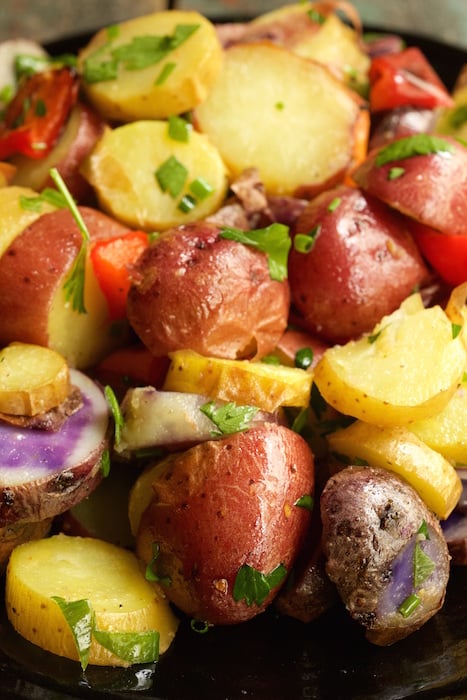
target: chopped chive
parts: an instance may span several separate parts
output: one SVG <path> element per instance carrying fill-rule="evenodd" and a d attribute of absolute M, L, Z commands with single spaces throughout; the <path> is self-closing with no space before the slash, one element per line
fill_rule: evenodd
<path fill-rule="evenodd" d="M 185 184 L 188 173 L 187 168 L 179 161 L 174 156 L 170 156 L 155 172 L 155 176 L 162 191 L 166 192 L 175 198 L 180 194 Z"/>
<path fill-rule="evenodd" d="M 177 141 L 185 143 L 189 141 L 189 137 L 192 129 L 192 125 L 181 117 L 177 116 L 170 116 L 168 120 L 168 134 L 171 139 Z"/>
<path fill-rule="evenodd" d="M 187 194 L 187 195 L 183 196 L 177 208 L 184 213 L 188 213 L 194 209 L 197 203 L 196 199 L 191 196 Z"/>
<path fill-rule="evenodd" d="M 402 603 L 399 607 L 398 612 L 405 618 L 409 617 L 416 609 L 421 603 L 420 597 L 417 594 L 413 593 L 406 597 Z"/>
<path fill-rule="evenodd" d="M 155 85 L 161 85 L 165 82 L 176 67 L 176 63 L 172 62 L 167 62 L 163 67 L 157 78 L 156 77 Z"/>

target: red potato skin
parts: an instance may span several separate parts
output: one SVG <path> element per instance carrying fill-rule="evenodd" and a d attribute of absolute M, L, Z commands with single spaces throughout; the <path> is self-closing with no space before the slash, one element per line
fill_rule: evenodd
<path fill-rule="evenodd" d="M 127 314 L 130 324 L 144 345 L 156 356 L 165 356 L 178 349 L 191 349 L 203 355 L 229 359 L 260 358 L 271 352 L 286 328 L 290 297 L 287 280 L 280 282 L 271 279 L 265 254 L 241 243 L 220 238 L 218 226 L 204 221 L 172 229 L 165 233 L 141 255 L 132 272 L 132 283 L 127 300 Z"/>
<path fill-rule="evenodd" d="M 358 337 L 365 332 L 369 332 L 381 318 L 395 310 L 417 285 L 421 285 L 429 272 L 406 226 L 404 217 L 370 195 L 356 188 L 342 186 L 321 195 L 311 202 L 297 221 L 295 233 L 305 233 L 319 227 L 314 244 L 308 253 L 300 253 L 292 247 L 289 257 L 289 281 L 293 307 L 301 318 L 303 328 L 328 343 L 341 343 Z M 339 201 L 338 206 L 330 211 L 330 203 Z"/>
<path fill-rule="evenodd" d="M 43 215 L 16 237 L 0 259 L 0 344 L 5 345 L 13 341 L 28 342 L 46 346 L 48 342 L 48 319 L 50 306 L 58 287 L 63 284 L 64 277 L 70 269 L 80 248 L 83 239 L 69 209 L 62 209 Z M 80 211 L 93 240 L 121 235 L 127 231 L 126 227 L 98 211 L 87 207 L 81 207 Z"/>
<path fill-rule="evenodd" d="M 453 151 L 414 156 L 401 160 L 396 160 L 381 166 L 376 165 L 375 160 L 379 151 L 372 151 L 368 157 L 353 173 L 353 178 L 358 185 L 368 193 L 385 202 L 395 209 L 412 218 L 443 233 L 455 235 L 465 235 L 467 231 L 466 204 L 467 198 L 467 148 L 454 138 L 443 136 L 442 140 L 452 145 Z M 399 166 L 404 169 L 403 175 L 391 180 L 388 171 Z"/>
<path fill-rule="evenodd" d="M 137 539 L 137 552 L 146 563 L 153 559 L 153 544 L 158 543 L 160 548 L 157 567 L 161 575 L 169 575 L 172 583 L 165 589 L 168 597 L 180 610 L 193 617 L 214 624 L 234 624 L 250 619 L 263 611 L 277 593 L 278 587 L 272 590 L 263 603 L 249 605 L 243 600 L 235 601 L 232 594 L 235 578 L 241 566 L 247 564 L 267 575 L 282 563 L 289 571 L 307 533 L 311 517 L 310 510 L 294 505 L 302 495 L 314 493 L 314 467 L 312 454 L 306 442 L 298 434 L 283 426 L 265 424 L 243 432 L 200 444 L 179 455 L 161 471 L 152 486 L 154 494 L 152 502 L 142 516 Z"/>

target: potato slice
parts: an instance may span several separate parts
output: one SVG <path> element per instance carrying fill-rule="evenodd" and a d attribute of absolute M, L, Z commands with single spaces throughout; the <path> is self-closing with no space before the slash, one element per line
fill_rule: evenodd
<path fill-rule="evenodd" d="M 401 425 L 432 416 L 441 411 L 452 397 L 463 376 L 466 360 L 466 350 L 460 334 L 454 337 L 452 323 L 440 306 L 416 310 L 417 302 L 410 301 L 392 314 L 383 318 L 370 335 L 343 345 L 336 345 L 326 351 L 314 370 L 315 382 L 326 401 L 339 411 L 371 423 L 382 425 Z"/>
<path fill-rule="evenodd" d="M 406 427 L 398 426 L 375 426 L 359 420 L 349 426 L 329 435 L 328 440 L 331 451 L 338 455 L 347 457 L 352 464 L 359 464 L 363 461 L 369 465 L 387 469 L 398 474 L 411 484 L 429 508 L 441 519 L 446 519 L 454 509 L 462 491 L 462 483 L 454 467 L 443 457 L 424 443 Z"/>
<path fill-rule="evenodd" d="M 199 394 L 226 401 L 232 401 L 240 405 L 252 405 L 271 413 L 281 406 L 307 407 L 309 402 L 313 376 L 311 372 L 281 365 L 274 365 L 244 360 L 229 360 L 203 356 L 189 350 L 181 350 L 169 354 L 171 361 L 163 389 L 167 391 L 176 391 Z"/>
<path fill-rule="evenodd" d="M 116 218 L 131 226 L 148 230 L 162 230 L 185 223 L 205 218 L 218 209 L 226 194 L 228 182 L 226 168 L 217 149 L 209 142 L 207 136 L 191 131 L 187 142 L 171 139 L 168 123 L 164 121 L 138 121 L 106 132 L 82 167 L 83 174 L 94 187 L 101 206 Z M 178 194 L 162 190 L 155 173 L 167 167 L 167 163 L 186 169 L 185 183 Z M 202 181 L 208 185 L 209 192 L 200 199 L 193 196 L 194 207 L 186 211 L 181 209 L 183 196 L 191 196 L 190 187 L 194 181 Z"/>
<path fill-rule="evenodd" d="M 9 414 L 33 416 L 45 412 L 62 403 L 66 398 L 70 390 L 70 382 L 69 369 L 65 358 L 50 348 L 20 342 L 11 344 L 0 351 L 0 412 Z"/>
<path fill-rule="evenodd" d="M 176 633 L 178 622 L 167 601 L 157 585 L 146 580 L 136 557 L 132 552 L 107 542 L 91 538 L 71 537 L 60 533 L 49 538 L 20 545 L 13 551 L 7 568 L 6 581 L 6 606 L 9 620 L 18 633 L 33 643 L 51 652 L 78 661 L 78 653 L 70 628 L 66 623 L 62 611 L 51 596 L 59 596 L 70 602 L 84 599 L 89 601 L 95 614 L 95 625 L 98 630 L 120 633 L 134 633 L 157 630 L 160 635 L 159 649 L 161 653 L 167 650 Z M 128 666 L 129 664 L 102 646 L 93 637 L 90 652 L 89 663 L 97 665 Z"/>
<path fill-rule="evenodd" d="M 166 118 L 170 115 L 188 112 L 204 99 L 222 64 L 222 49 L 213 24 L 198 12 L 173 10 L 153 13 L 123 22 L 115 27 L 101 29 L 79 54 L 79 68 L 85 93 L 90 101 L 106 119 L 120 121 Z M 112 77 L 103 68 L 112 67 L 116 60 L 116 71 Z M 184 29 L 190 29 L 183 39 Z"/>
<path fill-rule="evenodd" d="M 0 222 L 0 257 L 4 253 L 12 241 L 27 227 L 40 217 L 43 213 L 54 211 L 56 208 L 52 205 L 43 201 L 38 202 L 38 206 L 25 206 L 23 201 L 31 201 L 38 198 L 39 194 L 32 187 L 12 186 L 0 187 L 0 209 L 1 213 Z"/>
<path fill-rule="evenodd" d="M 353 162 L 355 152 L 360 145 L 362 131 L 366 144 L 367 128 L 367 116 L 362 109 L 362 102 L 323 65 L 299 56 L 284 48 L 267 42 L 236 45 L 226 50 L 224 64 L 219 76 L 206 99 L 194 112 L 195 123 L 219 150 L 234 177 L 253 165 L 257 167 L 267 191 L 276 194 L 292 194 L 305 188 L 315 188 L 343 177 Z"/>

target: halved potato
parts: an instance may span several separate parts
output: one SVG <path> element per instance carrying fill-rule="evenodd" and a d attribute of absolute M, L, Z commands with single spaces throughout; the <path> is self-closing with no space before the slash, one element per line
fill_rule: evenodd
<path fill-rule="evenodd" d="M 0 412 L 16 415 L 26 415 L 31 416 L 47 411 L 63 402 L 68 395 L 70 388 L 70 380 L 69 369 L 65 358 L 58 353 L 51 349 L 37 345 L 17 342 L 11 344 L 0 351 Z"/>
<path fill-rule="evenodd" d="M 331 451 L 340 456 L 345 456 L 353 464 L 359 464 L 364 460 L 369 466 L 385 468 L 398 474 L 411 484 L 428 507 L 441 519 L 446 519 L 457 505 L 462 489 L 462 483 L 454 467 L 437 452 L 429 447 L 406 427 L 400 426 L 387 426 L 383 427 L 369 424 L 362 421 L 357 421 L 351 425 L 330 434 L 328 440 Z"/>
<path fill-rule="evenodd" d="M 113 27 L 100 30 L 79 54 L 79 68 L 85 93 L 89 100 L 106 119 L 126 122 L 141 119 L 159 119 L 191 110 L 204 99 L 222 64 L 222 49 L 213 25 L 208 19 L 193 11 L 172 10 L 153 13 L 123 22 Z M 112 70 L 115 65 L 115 73 L 109 74 L 108 67 Z"/>
<path fill-rule="evenodd" d="M 206 357 L 189 350 L 182 350 L 170 353 L 171 362 L 163 388 L 167 391 L 176 391 L 199 394 L 225 401 L 232 401 L 238 404 L 255 406 L 265 411 L 272 412 L 281 406 L 307 407 L 309 401 L 313 377 L 311 372 L 282 365 L 273 365 L 245 360 L 229 360 L 212 357 Z"/>
<path fill-rule="evenodd" d="M 83 174 L 94 187 L 101 207 L 119 220 L 131 226 L 151 231 L 164 229 L 207 217 L 219 208 L 227 191 L 227 172 L 218 150 L 209 141 L 206 136 L 195 132 L 190 132 L 187 142 L 172 139 L 167 121 L 138 121 L 106 131 L 82 167 Z M 162 187 L 158 180 L 158 174 L 166 170 L 169 189 L 176 168 L 178 172 L 185 170 L 183 185 L 178 193 Z M 192 195 L 189 187 L 195 182 L 207 183 L 206 195 L 200 199 Z M 182 201 L 185 196 L 192 197 L 193 208 L 184 210 Z"/>
<path fill-rule="evenodd" d="M 342 178 L 354 161 L 355 153 L 366 140 L 368 132 L 368 116 L 360 99 L 323 65 L 299 56 L 284 48 L 266 41 L 236 45 L 226 50 L 223 68 L 206 99 L 194 112 L 194 119 L 198 128 L 206 134 L 219 151 L 234 178 L 251 165 L 257 167 L 267 192 L 278 194 L 290 194 L 318 188 Z"/>
<path fill-rule="evenodd" d="M 146 580 L 136 557 L 132 552 L 107 542 L 91 538 L 71 537 L 59 533 L 53 537 L 20 545 L 13 551 L 7 568 L 6 587 L 6 606 L 9 619 L 16 631 L 31 642 L 53 653 L 74 660 L 79 660 L 78 651 L 70 629 L 59 606 L 52 597 L 61 597 L 67 602 L 88 600 L 95 614 L 95 625 L 98 630 L 116 633 L 137 633 L 156 630 L 160 633 L 159 652 L 163 652 L 168 648 L 176 633 L 178 622 L 167 601 L 158 587 Z M 128 666 L 129 663 L 102 646 L 93 637 L 90 652 L 89 663 L 97 665 Z"/>
<path fill-rule="evenodd" d="M 326 401 L 339 411 L 370 423 L 382 425 L 401 425 L 432 416 L 441 411 L 452 397 L 462 379 L 466 363 L 466 349 L 460 334 L 455 335 L 451 321 L 440 306 L 417 310 L 418 303 L 409 300 L 392 314 L 383 318 L 371 334 L 343 345 L 336 345 L 326 351 L 314 371 L 315 382 Z"/>
<path fill-rule="evenodd" d="M 44 201 L 39 200 L 37 191 L 29 187 L 11 185 L 0 188 L 0 257 L 16 237 L 25 229 L 43 214 L 49 212 L 54 211 L 56 207 Z M 32 205 L 33 200 L 37 200 L 37 206 Z M 31 201 L 31 207 L 27 204 Z"/>

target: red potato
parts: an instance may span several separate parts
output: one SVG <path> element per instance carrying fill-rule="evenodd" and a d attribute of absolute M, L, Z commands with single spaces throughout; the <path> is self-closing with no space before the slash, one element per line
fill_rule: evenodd
<path fill-rule="evenodd" d="M 145 346 L 157 357 L 179 349 L 191 349 L 203 355 L 234 359 L 254 357 L 258 359 L 272 351 L 286 327 L 289 304 L 289 289 L 287 280 L 280 282 L 271 279 L 266 254 L 236 241 L 221 238 L 219 226 L 203 222 L 198 222 L 167 231 L 148 249 L 141 255 L 133 271 L 133 282 L 127 298 L 127 315 L 131 325 Z"/>
<path fill-rule="evenodd" d="M 345 342 L 371 330 L 381 318 L 398 308 L 400 304 L 427 275 L 427 269 L 415 244 L 408 231 L 403 217 L 385 204 L 356 188 L 342 186 L 316 197 L 298 219 L 295 228 L 297 234 L 315 232 L 314 244 L 308 252 L 298 252 L 293 245 L 289 258 L 289 280 L 292 302 L 302 319 L 304 327 L 311 333 L 329 342 Z"/>
<path fill-rule="evenodd" d="M 153 500 L 142 515 L 137 536 L 137 552 L 146 563 L 153 561 L 155 544 L 159 546 L 159 555 L 152 566 L 159 576 L 169 576 L 171 583 L 165 590 L 168 597 L 177 607 L 192 617 L 213 624 L 233 624 L 247 620 L 262 612 L 271 601 L 285 579 L 278 582 L 267 591 L 263 600 L 245 600 L 242 594 L 234 598 L 234 584 L 241 568 L 246 565 L 266 577 L 282 565 L 288 573 L 301 546 L 310 522 L 310 510 L 297 505 L 297 500 L 313 493 L 314 483 L 313 457 L 308 445 L 298 434 L 283 426 L 266 424 L 217 440 L 211 440 L 169 459 L 152 482 Z"/>
<path fill-rule="evenodd" d="M 62 209 L 42 215 L 16 237 L 0 258 L 0 344 L 5 345 L 13 341 L 22 341 L 51 347 L 64 356 L 70 366 L 81 369 L 94 365 L 113 348 L 126 340 L 127 326 L 125 322 L 118 326 L 111 322 L 106 301 L 100 289 L 90 262 L 86 265 L 85 286 L 85 304 L 87 313 L 79 313 L 72 308 L 71 302 L 66 300 L 63 286 L 75 260 L 82 242 L 81 235 L 69 209 Z M 127 229 L 99 211 L 83 206 L 80 211 L 90 232 L 91 241 L 120 235 Z"/>
<path fill-rule="evenodd" d="M 49 173 L 51 168 L 57 168 L 74 199 L 82 203 L 91 197 L 92 189 L 79 170 L 81 164 L 90 152 L 104 130 L 104 122 L 100 116 L 88 106 L 79 102 L 73 109 L 62 134 L 57 144 L 49 154 L 43 159 L 31 159 L 25 156 L 19 155 L 12 157 L 10 161 L 17 169 L 12 184 L 30 187 L 37 191 L 41 191 L 44 187 L 53 186 Z"/>
<path fill-rule="evenodd" d="M 390 146 L 397 146 L 400 155 L 400 145 L 405 145 L 410 154 L 403 159 L 395 150 L 395 155 L 382 165 L 378 165 L 378 160 L 382 154 L 382 148 L 372 152 L 353 174 L 354 181 L 365 191 L 387 203 L 392 207 L 421 223 L 444 233 L 455 235 L 464 235 L 467 231 L 467 207 L 467 147 L 455 139 L 447 136 L 440 137 L 438 141 L 447 149 L 416 156 L 411 144 L 417 143 L 416 139 L 426 139 L 428 135 L 421 134 L 394 141 Z M 394 176 L 400 168 L 399 176 Z"/>
<path fill-rule="evenodd" d="M 328 344 L 304 331 L 294 328 L 288 328 L 281 337 L 276 347 L 275 352 L 279 357 L 282 364 L 291 366 L 295 366 L 296 355 L 298 351 L 309 348 L 312 352 L 312 362 L 309 369 L 313 369 L 327 348 Z"/>

